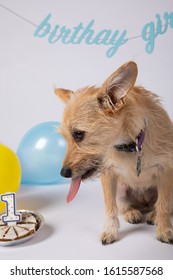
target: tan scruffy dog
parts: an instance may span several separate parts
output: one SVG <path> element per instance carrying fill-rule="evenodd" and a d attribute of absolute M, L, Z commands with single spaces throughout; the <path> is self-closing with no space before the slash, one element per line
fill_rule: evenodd
<path fill-rule="evenodd" d="M 71 187 L 67 199 L 68 202 L 72 200 L 78 191 L 81 181 L 96 175 L 101 174 L 106 210 L 106 221 L 104 230 L 101 236 L 102 244 L 110 244 L 118 239 L 118 213 L 122 213 L 127 221 L 131 223 L 140 223 L 144 217 L 148 224 L 156 224 L 156 231 L 157 239 L 163 242 L 169 243 L 173 243 L 173 228 L 171 224 L 170 216 L 173 206 L 173 125 L 167 114 L 160 104 L 158 97 L 154 94 L 141 87 L 134 86 L 137 75 L 137 65 L 133 62 L 128 62 L 122 66 L 107 79 L 100 88 L 90 87 L 83 88 L 74 92 L 62 89 L 55 89 L 56 94 L 67 103 L 62 122 L 61 132 L 67 142 L 67 149 L 61 172 L 62 176 L 72 178 Z"/>

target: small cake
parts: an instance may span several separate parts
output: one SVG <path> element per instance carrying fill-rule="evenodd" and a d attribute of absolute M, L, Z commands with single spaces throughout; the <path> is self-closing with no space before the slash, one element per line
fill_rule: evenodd
<path fill-rule="evenodd" d="M 22 212 L 22 217 L 21 221 L 16 223 L 16 225 L 12 225 L 5 223 L 3 223 L 2 218 L 2 214 L 0 217 L 0 241 L 11 241 L 21 239 L 25 237 L 34 234 L 38 227 L 38 222 L 36 217 L 33 213 L 27 212 Z"/>

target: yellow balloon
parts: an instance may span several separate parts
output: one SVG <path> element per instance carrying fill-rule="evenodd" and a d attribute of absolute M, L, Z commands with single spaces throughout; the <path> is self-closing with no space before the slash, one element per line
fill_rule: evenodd
<path fill-rule="evenodd" d="M 9 192 L 17 192 L 19 188 L 21 179 L 21 169 L 20 162 L 16 154 L 9 148 L 2 144 L 0 144 L 0 194 L 6 193 Z M 2 212 L 5 208 L 6 205 L 5 202 L 0 202 L 0 212 Z"/>

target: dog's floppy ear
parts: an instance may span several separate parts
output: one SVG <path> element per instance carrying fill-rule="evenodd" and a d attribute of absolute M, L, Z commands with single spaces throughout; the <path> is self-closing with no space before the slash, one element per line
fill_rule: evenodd
<path fill-rule="evenodd" d="M 71 94 L 73 94 L 73 91 L 65 89 L 59 88 L 55 88 L 54 91 L 56 95 L 66 103 L 70 100 Z"/>
<path fill-rule="evenodd" d="M 130 61 L 122 66 L 110 76 L 106 80 L 101 87 L 99 91 L 98 98 L 98 102 L 104 109 L 113 111 L 112 110 L 120 108 L 123 103 L 124 98 L 130 90 L 133 87 L 136 80 L 137 74 L 137 66 L 135 62 Z"/>

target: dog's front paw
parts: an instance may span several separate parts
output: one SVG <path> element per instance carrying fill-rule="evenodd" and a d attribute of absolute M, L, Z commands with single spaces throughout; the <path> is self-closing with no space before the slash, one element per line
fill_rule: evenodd
<path fill-rule="evenodd" d="M 142 214 L 139 210 L 135 209 L 130 209 L 132 210 L 128 210 L 124 215 L 124 219 L 128 222 L 134 224 L 140 223 L 142 220 L 143 216 Z"/>
<path fill-rule="evenodd" d="M 169 227 L 161 230 L 157 230 L 157 239 L 162 242 L 167 243 L 173 244 L 173 227 Z"/>
<path fill-rule="evenodd" d="M 155 223 L 156 215 L 156 211 L 154 210 L 146 214 L 146 217 L 145 217 L 147 224 L 152 225 L 156 224 Z"/>
<path fill-rule="evenodd" d="M 101 235 L 101 239 L 102 245 L 107 245 L 113 243 L 118 240 L 118 231 L 119 223 L 118 219 L 114 217 L 115 218 L 108 218 L 105 225 L 104 229 Z"/>
<path fill-rule="evenodd" d="M 107 245 L 113 243 L 118 240 L 118 231 L 114 230 L 114 233 L 113 231 L 109 232 L 105 232 L 105 230 L 101 235 L 101 239 L 102 245 Z"/>

